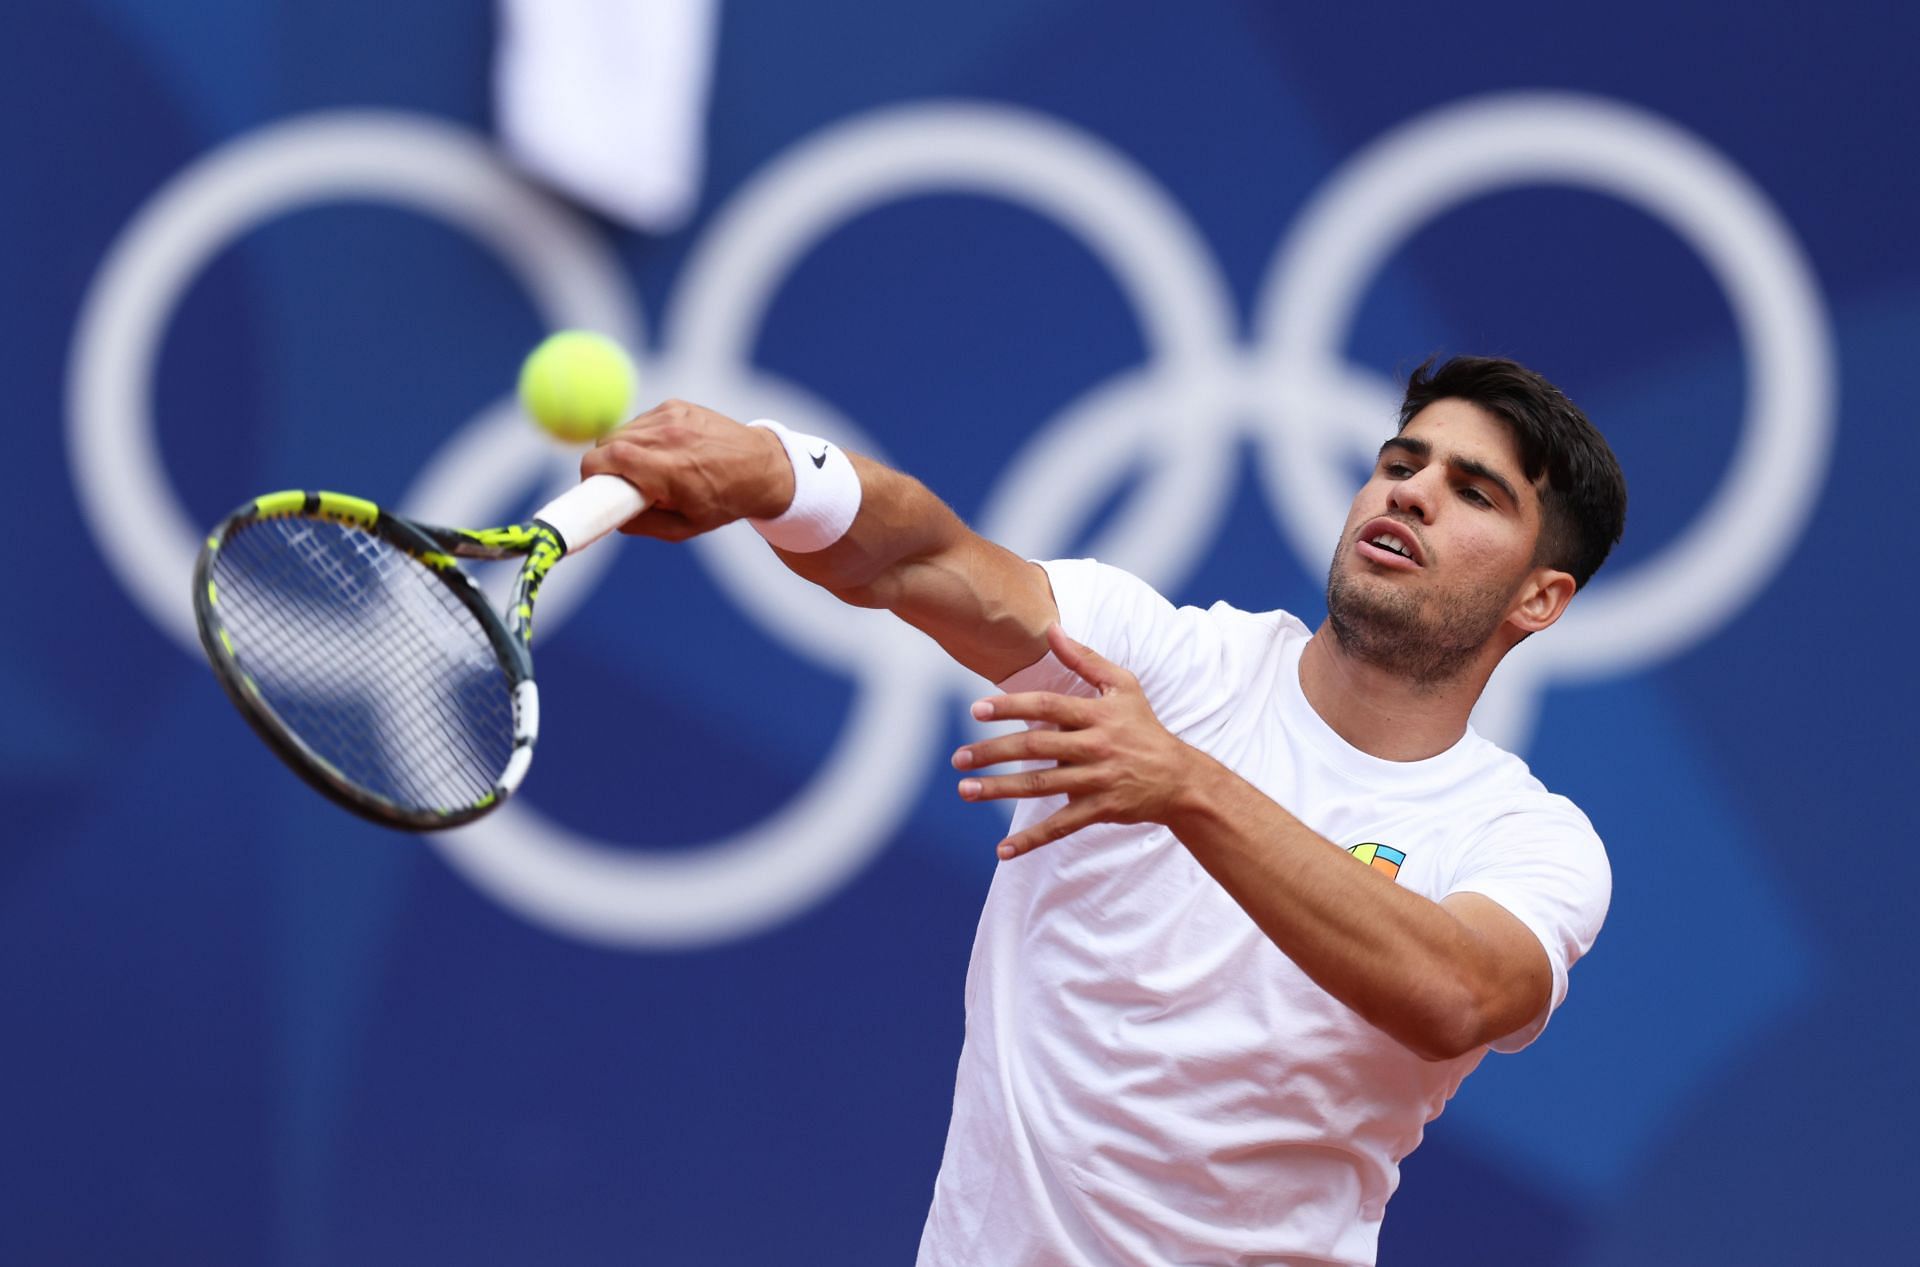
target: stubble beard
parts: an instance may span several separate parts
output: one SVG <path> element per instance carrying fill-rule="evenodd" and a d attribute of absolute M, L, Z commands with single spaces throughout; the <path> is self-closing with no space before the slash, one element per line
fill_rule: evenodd
<path fill-rule="evenodd" d="M 1355 658 L 1401 677 L 1417 690 L 1432 691 L 1458 679 L 1502 624 L 1510 594 L 1494 586 L 1440 597 L 1430 603 L 1404 588 L 1353 576 L 1354 568 L 1341 568 L 1338 555 L 1329 574 L 1327 597 L 1329 625 L 1341 648 Z"/>

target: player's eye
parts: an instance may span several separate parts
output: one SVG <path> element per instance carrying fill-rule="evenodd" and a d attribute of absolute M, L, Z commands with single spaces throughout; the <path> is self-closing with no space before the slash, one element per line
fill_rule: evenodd
<path fill-rule="evenodd" d="M 1490 498 L 1477 487 L 1469 485 L 1460 490 L 1462 497 L 1475 504 L 1489 507 L 1493 504 Z"/>
<path fill-rule="evenodd" d="M 1412 468 L 1403 462 L 1388 462 L 1382 466 L 1383 473 L 1390 478 L 1397 479 L 1405 479 L 1413 473 Z"/>

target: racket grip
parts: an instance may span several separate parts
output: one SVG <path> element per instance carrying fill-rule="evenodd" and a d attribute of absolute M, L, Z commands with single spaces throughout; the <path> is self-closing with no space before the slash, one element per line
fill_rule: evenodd
<path fill-rule="evenodd" d="M 578 553 L 642 512 L 647 504 L 645 495 L 636 487 L 618 476 L 601 474 L 589 477 L 545 505 L 533 517 L 554 528 L 564 543 L 568 554 Z"/>

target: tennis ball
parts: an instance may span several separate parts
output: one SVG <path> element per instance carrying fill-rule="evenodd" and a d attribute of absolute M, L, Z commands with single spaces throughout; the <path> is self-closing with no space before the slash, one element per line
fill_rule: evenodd
<path fill-rule="evenodd" d="M 632 363 L 619 345 L 602 335 L 581 329 L 554 333 L 538 345 L 524 362 L 518 380 L 518 396 L 525 410 L 545 431 L 564 442 L 579 443 L 597 440 L 627 419 L 637 377 Z"/>

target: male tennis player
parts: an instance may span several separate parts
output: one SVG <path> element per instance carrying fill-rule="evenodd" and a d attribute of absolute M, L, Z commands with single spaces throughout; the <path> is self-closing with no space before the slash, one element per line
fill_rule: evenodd
<path fill-rule="evenodd" d="M 980 921 L 966 986 L 967 1023 L 950 1131 L 918 1257 L 922 1267 L 1103 1267 L 1114 1264 L 1371 1264 L 1399 1164 L 1486 1050 L 1517 1051 L 1538 1036 L 1602 923 L 1611 891 L 1607 858 L 1587 818 L 1468 726 L 1469 713 L 1495 666 L 1517 642 L 1552 625 L 1620 537 L 1627 493 L 1611 449 L 1578 409 L 1542 377 L 1508 360 L 1463 357 L 1411 375 L 1399 422 L 1354 502 L 1330 564 L 1327 619 L 1314 631 L 1288 613 L 1174 607 L 1137 578 L 1091 560 L 1030 563 L 979 537 L 916 480 L 774 424 L 746 426 L 676 401 L 640 417 L 588 454 L 582 471 L 624 475 L 653 500 L 628 531 L 678 540 L 738 518 L 753 518 L 790 568 L 854 605 L 887 607 L 1000 688 L 973 713 L 1032 727 L 955 752 L 963 799 L 1022 798 Z M 1029 759 L 1052 766 L 994 775 L 992 768 Z"/>

